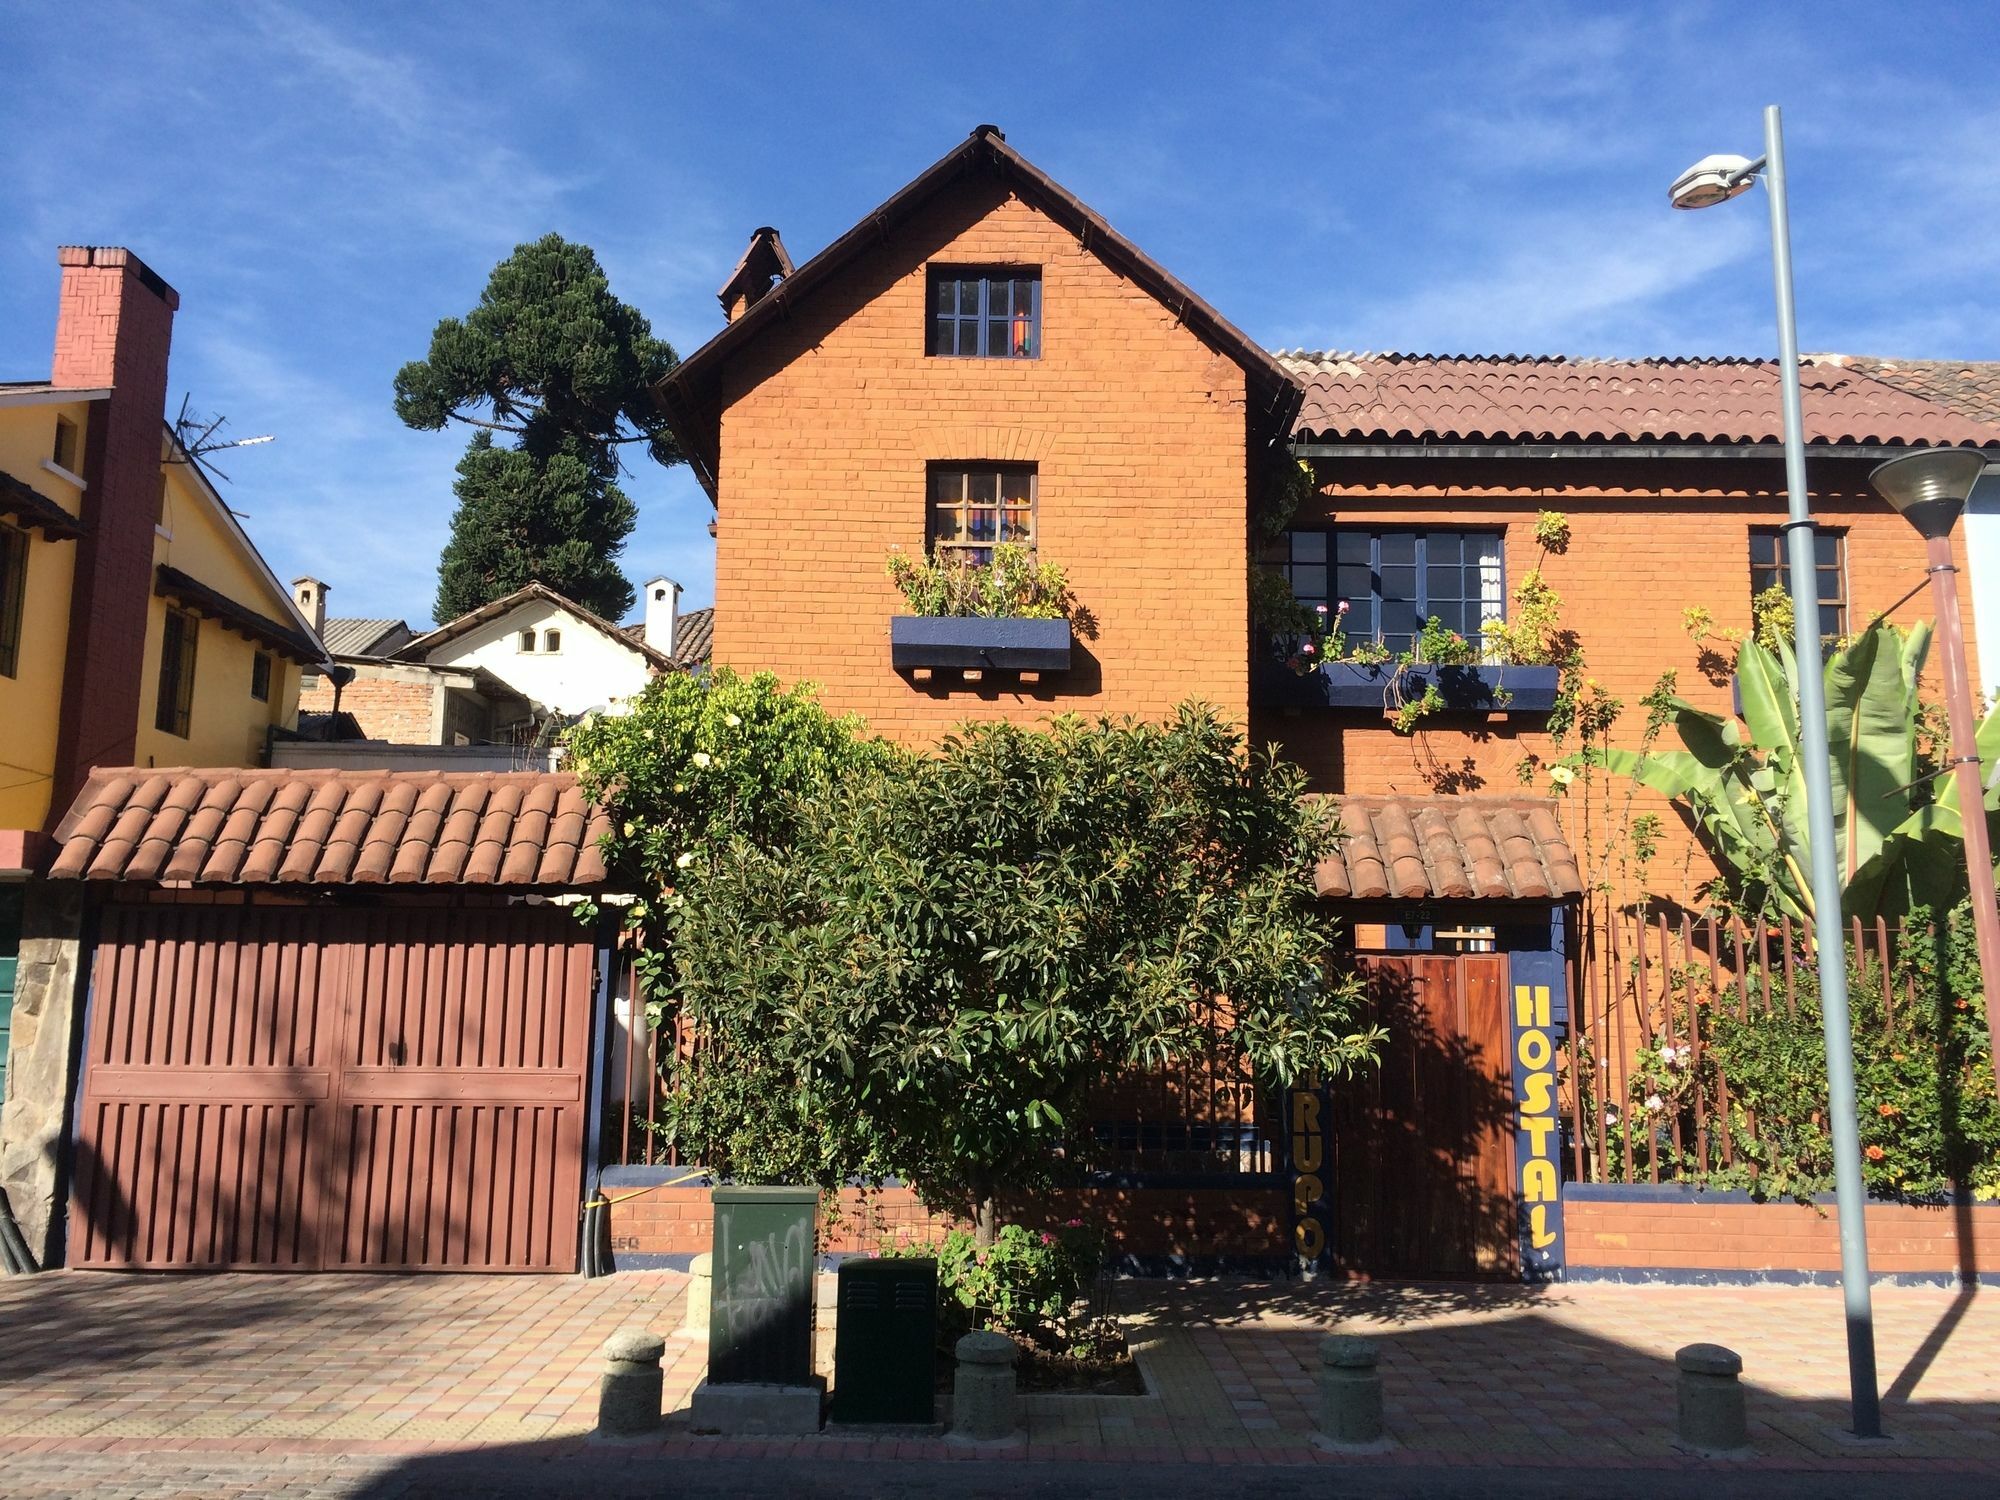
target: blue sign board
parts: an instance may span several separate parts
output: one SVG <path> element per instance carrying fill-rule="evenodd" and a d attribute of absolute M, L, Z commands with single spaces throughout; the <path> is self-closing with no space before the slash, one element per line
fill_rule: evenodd
<path fill-rule="evenodd" d="M 1510 955 L 1512 1062 L 1516 1116 L 1515 1168 L 1521 1263 L 1524 1279 L 1533 1282 L 1560 1281 L 1565 1259 L 1562 1216 L 1561 1119 L 1558 1092 L 1557 1048 L 1560 1037 L 1557 998 L 1565 993 L 1566 965 L 1560 951 L 1516 952 Z"/>

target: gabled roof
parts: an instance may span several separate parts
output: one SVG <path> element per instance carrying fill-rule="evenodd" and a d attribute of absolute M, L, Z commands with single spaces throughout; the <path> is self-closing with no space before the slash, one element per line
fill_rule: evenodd
<path fill-rule="evenodd" d="M 1280 432 L 1287 429 L 1298 400 L 1298 387 L 1283 365 L 1095 212 L 1006 143 L 997 127 L 982 124 L 964 141 L 782 281 L 660 381 L 653 391 L 697 477 L 712 499 L 716 497 L 720 438 L 722 373 L 730 357 L 813 294 L 816 289 L 871 249 L 940 191 L 966 177 L 984 173 L 1008 184 L 1024 199 L 1079 236 L 1084 245 L 1167 307 L 1201 340 L 1238 363 L 1247 374 L 1254 408 L 1260 400 L 1271 424 Z"/>
<path fill-rule="evenodd" d="M 415 637 L 402 619 L 338 617 L 326 620 L 320 635 L 329 652 L 337 656 L 387 656 Z"/>
<path fill-rule="evenodd" d="M 680 613 L 676 618 L 674 661 L 683 667 L 691 670 L 707 663 L 711 652 L 715 608 L 709 606 Z M 647 641 L 646 625 L 641 622 L 625 628 L 625 633 L 637 642 Z"/>
<path fill-rule="evenodd" d="M 1319 895 L 1333 899 L 1418 901 L 1429 899 L 1563 900 L 1579 895 L 1584 888 L 1576 858 L 1562 830 L 1553 800 L 1524 797 L 1438 795 L 1433 797 L 1341 796 L 1334 799 L 1343 833 L 1335 853 L 1319 863 L 1315 878 Z"/>
<path fill-rule="evenodd" d="M 393 653 L 400 659 L 426 659 L 436 648 L 499 619 L 527 602 L 536 601 L 561 609 L 618 644 L 636 652 L 659 670 L 673 670 L 677 664 L 668 656 L 543 584 L 533 582 L 409 641 Z"/>
<path fill-rule="evenodd" d="M 592 886 L 607 878 L 599 841 L 610 828 L 605 813 L 586 803 L 573 774 L 558 772 L 468 773 L 464 772 L 201 768 L 100 768 L 93 771 L 54 835 L 60 849 L 49 874 L 56 879 L 166 881 L 240 885 L 471 885 L 510 888 Z"/>
<path fill-rule="evenodd" d="M 1280 357 L 1306 389 L 1294 428 L 1296 438 L 1351 443 L 1605 444 L 1651 442 L 1740 446 L 1783 442 L 1779 365 L 1776 360 L 1655 358 L 1626 360 L 1509 356 L 1493 357 L 1295 352 Z M 1818 447 L 2000 445 L 2000 422 L 1978 419 L 1915 390 L 1874 377 L 1840 358 L 1814 357 L 1800 372 L 1807 440 Z"/>

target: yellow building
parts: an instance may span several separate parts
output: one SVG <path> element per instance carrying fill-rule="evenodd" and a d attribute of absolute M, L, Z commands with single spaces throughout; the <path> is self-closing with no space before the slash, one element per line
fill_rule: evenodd
<path fill-rule="evenodd" d="M 177 294 L 130 252 L 114 248 L 66 247 L 51 379 L 0 384 L 0 880 L 32 872 L 39 837 L 59 819 L 76 787 L 93 766 L 251 766 L 263 762 L 271 730 L 294 727 L 301 667 L 325 658 L 311 627 L 202 471 L 182 450 L 164 416 L 167 354 Z"/>

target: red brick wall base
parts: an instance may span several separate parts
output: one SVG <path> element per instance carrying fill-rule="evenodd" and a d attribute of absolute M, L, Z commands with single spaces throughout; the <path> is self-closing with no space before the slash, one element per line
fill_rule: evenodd
<path fill-rule="evenodd" d="M 1000 1205 L 1001 1221 L 1051 1229 L 1078 1218 L 1105 1230 L 1114 1255 L 1137 1267 L 1277 1265 L 1283 1253 L 1286 1198 L 1282 1188 L 1253 1185 L 1195 1189 L 1089 1188 L 1050 1194 L 1031 1204 Z M 693 1184 L 649 1189 L 610 1185 L 612 1254 L 629 1264 L 672 1263 L 711 1249 L 713 1222 L 708 1187 Z M 927 1211 L 911 1189 L 897 1186 L 878 1189 L 843 1189 L 822 1227 L 821 1251 L 827 1254 L 875 1253 L 885 1245 L 937 1242 L 953 1226 L 971 1226 Z"/>
<path fill-rule="evenodd" d="M 1701 1194 L 1670 1188 L 1569 1185 L 1565 1190 L 1564 1221 L 1570 1279 L 1660 1280 L 1832 1280 L 1841 1268 L 1834 1203 L 1755 1202 L 1739 1192 Z M 2000 1282 L 2000 1203 L 1932 1207 L 1873 1201 L 1865 1211 L 1870 1269 L 1876 1277 Z"/>

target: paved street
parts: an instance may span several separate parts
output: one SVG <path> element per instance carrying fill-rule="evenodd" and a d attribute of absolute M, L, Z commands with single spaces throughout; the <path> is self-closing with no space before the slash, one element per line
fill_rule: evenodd
<path fill-rule="evenodd" d="M 1626 1489 L 1641 1468 L 1650 1494 L 1820 1495 L 1838 1470 L 1843 1494 L 1904 1493 L 1917 1475 L 1929 1493 L 1992 1493 L 2000 1478 L 2000 1298 L 1887 1287 L 1876 1295 L 1891 1442 L 1861 1448 L 1840 1431 L 1845 1375 L 1838 1292 L 1833 1289 L 1290 1287 L 1238 1282 L 1117 1284 L 1152 1391 L 1147 1397 L 1035 1398 L 1019 1444 L 979 1454 L 929 1434 L 729 1442 L 687 1430 L 685 1402 L 701 1372 L 701 1346 L 668 1339 L 667 1427 L 657 1441 L 612 1445 L 593 1439 L 599 1345 L 619 1326 L 678 1327 L 684 1276 L 645 1271 L 592 1282 L 570 1277 L 138 1277 L 61 1273 L 0 1283 L 0 1495 L 341 1495 L 653 1493 L 927 1494 L 942 1473 L 962 1492 L 1108 1494 L 1163 1487 L 1188 1496 L 1242 1492 L 1254 1465 L 1259 1493 L 1420 1495 L 1594 1493 Z M 1674 1448 L 1671 1350 L 1697 1338 L 1727 1342 L 1745 1355 L 1755 1460 L 1700 1461 Z M 1332 1326 L 1379 1336 L 1392 1443 L 1382 1454 L 1332 1457 L 1311 1441 L 1317 1337 Z"/>

